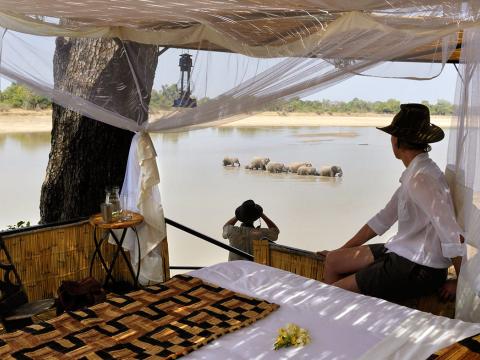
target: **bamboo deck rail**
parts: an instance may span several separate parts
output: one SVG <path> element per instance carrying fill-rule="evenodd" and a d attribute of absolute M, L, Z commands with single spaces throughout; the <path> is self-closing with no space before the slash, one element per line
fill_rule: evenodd
<path fill-rule="evenodd" d="M 253 240 L 253 247 L 254 261 L 266 265 L 284 270 L 309 278 L 322 281 L 323 277 L 325 257 L 312 252 L 285 246 L 273 243 L 266 240 Z M 405 306 L 434 314 L 453 318 L 455 313 L 455 301 L 442 302 L 437 294 L 430 295 L 405 301 L 399 304 Z"/>
<path fill-rule="evenodd" d="M 253 245 L 254 261 L 266 265 L 291 272 L 305 277 L 321 281 L 323 280 L 324 263 L 325 257 L 311 252 L 269 242 L 268 240 L 254 240 Z"/>
<path fill-rule="evenodd" d="M 90 261 L 94 250 L 93 228 L 86 220 L 70 224 L 24 231 L 12 234 L 3 234 L 2 238 L 16 268 L 30 301 L 56 297 L 57 290 L 62 280 L 79 280 L 89 276 Z M 254 258 L 256 262 L 291 272 L 305 277 L 323 281 L 323 275 L 325 258 L 311 252 L 271 243 L 267 240 L 254 240 Z M 401 304 L 416 309 L 450 317 L 454 316 L 454 302 L 440 302 L 436 294 L 430 296 L 410 300 Z M 117 262 L 113 273 L 115 280 L 132 281 L 124 260 L 120 257 Z M 168 244 L 166 238 L 161 244 L 160 250 L 163 261 L 162 265 L 166 280 L 170 278 Z M 94 262 L 92 275 L 102 283 L 106 274 L 97 257 Z M 117 247 L 105 241 L 102 247 L 102 253 L 109 263 Z M 5 261 L 5 255 L 0 253 L 0 261 Z M 102 229 L 97 229 L 99 237 Z"/>
<path fill-rule="evenodd" d="M 16 268 L 30 301 L 56 297 L 58 288 L 62 280 L 79 280 L 89 276 L 90 262 L 94 249 L 93 228 L 86 220 L 76 223 L 38 229 L 12 234 L 3 235 L 2 238 Z M 123 258 L 118 258 L 113 273 L 115 280 L 123 280 L 131 282 L 131 277 Z M 97 256 L 93 266 L 92 276 L 102 283 L 106 274 Z M 105 241 L 102 245 L 102 253 L 109 264 L 117 247 Z M 163 265 L 165 273 L 169 278 L 168 259 L 168 245 L 166 239 L 162 242 L 161 253 L 165 260 Z M 5 261 L 5 256 L 1 253 L 0 261 Z M 97 229 L 97 236 L 101 235 L 101 229 Z"/>

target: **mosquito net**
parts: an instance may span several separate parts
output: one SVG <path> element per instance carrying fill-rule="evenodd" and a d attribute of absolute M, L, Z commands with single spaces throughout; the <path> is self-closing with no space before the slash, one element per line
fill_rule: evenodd
<path fill-rule="evenodd" d="M 476 95 L 478 70 L 474 38 L 479 25 L 479 5 L 477 1 L 407 0 L 375 0 L 343 1 L 321 0 L 212 1 L 208 0 L 170 1 L 47 1 L 1 0 L 0 24 L 3 28 L 0 74 L 9 80 L 24 84 L 58 104 L 101 122 L 135 132 L 123 189 L 136 194 L 132 207 L 145 215 L 146 223 L 143 228 L 141 254 L 151 265 L 142 266 L 146 278 L 157 280 L 163 276 L 154 272 L 159 239 L 165 238 L 165 227 L 158 189 L 159 177 L 155 162 L 155 151 L 147 133 L 219 124 L 237 119 L 270 103 L 308 95 L 356 75 L 426 79 L 436 76 L 447 62 L 460 60 L 461 66 L 455 125 L 449 152 L 449 169 L 454 187 L 459 213 L 466 230 L 467 242 L 476 249 L 480 240 L 480 231 L 474 231 L 474 197 L 479 177 L 475 168 L 477 133 Z M 224 91 L 206 101 L 199 101 L 206 93 L 209 81 L 208 72 L 193 74 L 194 87 L 187 86 L 179 95 L 180 105 L 192 105 L 191 98 L 197 98 L 198 106 L 182 106 L 158 113 L 148 112 L 153 78 L 160 53 L 170 47 L 190 49 L 193 69 L 209 68 L 208 62 L 232 52 L 227 71 L 236 73 L 234 82 L 225 77 Z M 389 72 L 377 66 L 387 61 L 418 61 L 433 64 L 428 72 L 410 74 Z M 480 286 L 476 278 L 464 276 L 463 281 L 471 290 L 458 304 L 461 316 L 467 320 Z M 476 271 L 480 265 L 468 257 L 468 262 Z M 125 245 L 135 252 L 134 240 L 130 239 Z M 203 51 L 215 51 L 205 57 Z"/>
<path fill-rule="evenodd" d="M 231 19 L 215 22 L 215 32 L 221 41 L 210 39 L 209 44 L 225 42 L 231 47 L 221 47 L 226 50 L 250 56 L 276 58 L 278 61 L 257 60 L 256 74 L 238 84 L 232 86 L 214 99 L 192 109 L 181 108 L 161 115 L 150 115 L 148 121 L 139 110 L 148 108 L 148 88 L 151 84 L 154 64 L 145 60 L 151 50 L 117 38 L 112 43 L 99 45 L 95 53 L 88 53 L 87 43 L 94 40 L 57 41 L 57 46 L 48 48 L 34 36 L 20 35 L 10 30 L 4 35 L 1 66 L 1 74 L 17 82 L 25 83 L 36 91 L 50 97 L 56 103 L 73 109 L 87 116 L 115 126 L 134 131 L 160 131 L 221 121 L 231 121 L 230 117 L 258 109 L 268 103 L 306 95 L 330 86 L 356 74 L 364 72 L 383 61 L 395 59 L 406 55 L 427 57 L 430 62 L 445 63 L 456 49 L 459 29 L 458 18 L 441 21 L 435 17 L 429 27 L 415 19 L 403 16 L 403 22 L 389 14 L 369 14 L 358 12 L 348 12 L 325 20 L 310 15 L 316 21 L 308 27 L 298 27 L 302 19 L 297 19 L 288 32 L 288 39 L 282 41 L 279 33 L 271 34 L 272 38 L 257 45 L 251 45 L 252 41 L 245 42 L 240 36 L 251 36 L 261 38 L 264 34 L 254 21 L 235 38 L 231 34 L 235 28 L 234 24 L 227 31 L 221 26 L 228 27 Z M 116 51 L 121 52 L 119 66 L 95 84 L 87 84 L 92 79 L 99 79 L 93 74 L 91 63 L 80 59 L 61 72 L 62 46 L 78 48 L 84 59 L 94 59 L 98 63 L 105 61 Z M 174 40 L 158 40 L 168 46 L 183 46 Z M 463 21 L 463 27 L 473 26 L 473 21 Z M 207 77 L 200 79 L 200 86 L 209 81 Z M 413 77 L 430 76 L 425 74 L 409 74 Z M 59 24 L 56 33 L 60 36 L 62 28 Z M 202 47 L 201 41 L 197 41 L 197 46 Z"/>

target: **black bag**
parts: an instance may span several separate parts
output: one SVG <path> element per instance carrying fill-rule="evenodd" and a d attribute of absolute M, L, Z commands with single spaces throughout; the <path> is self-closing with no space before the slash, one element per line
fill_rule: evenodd
<path fill-rule="evenodd" d="M 80 281 L 63 281 L 57 291 L 58 295 L 58 298 L 56 302 L 57 315 L 59 315 L 65 311 L 74 311 L 86 307 L 92 306 L 106 300 L 106 294 L 101 285 L 97 280 L 92 277 L 88 277 Z"/>

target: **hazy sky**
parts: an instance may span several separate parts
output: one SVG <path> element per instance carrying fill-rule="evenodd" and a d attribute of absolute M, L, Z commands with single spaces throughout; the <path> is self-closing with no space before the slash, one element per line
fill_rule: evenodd
<path fill-rule="evenodd" d="M 309 99 L 324 99 L 348 101 L 356 97 L 369 101 L 384 100 L 395 98 L 403 102 L 419 102 L 423 100 L 435 102 L 439 99 L 454 101 L 457 73 L 452 64 L 447 64 L 440 75 L 432 80 L 414 80 L 392 79 L 357 76 L 310 96 Z M 199 57 L 196 67 L 193 72 L 193 78 L 196 82 L 197 88 L 197 95 L 206 95 L 203 87 L 205 83 L 204 76 L 208 75 L 208 84 L 207 95 L 217 94 L 224 90 L 228 90 L 245 72 L 253 74 L 250 70 L 255 69 L 257 61 L 234 55 L 215 53 L 207 60 L 208 56 L 203 53 Z M 431 76 L 438 73 L 441 69 L 440 64 L 388 63 L 370 71 L 376 75 L 412 76 L 421 77 Z M 158 87 L 162 84 L 177 83 L 179 76 L 178 59 L 183 50 L 175 49 L 170 49 L 159 58 L 155 86 Z M 193 56 L 198 52 L 190 52 Z M 208 67 L 208 71 L 204 70 Z"/>
<path fill-rule="evenodd" d="M 457 75 L 453 65 L 447 64 L 440 76 L 433 80 L 423 81 L 376 78 L 357 76 L 308 97 L 308 99 L 324 99 L 348 101 L 356 97 L 371 101 L 395 98 L 403 102 L 419 102 L 423 100 L 427 100 L 434 103 L 439 99 L 444 99 L 453 102 Z M 278 59 L 260 60 L 234 54 L 190 51 L 196 61 L 193 72 L 194 88 L 194 94 L 198 97 L 208 96 L 213 97 L 227 90 L 279 61 Z M 21 35 L 12 35 L 6 34 L 2 54 L 2 59 L 8 59 L 17 66 L 51 83 L 52 79 L 52 63 L 54 48 L 54 38 L 50 38 Z M 178 83 L 179 75 L 179 69 L 178 65 L 179 55 L 186 51 L 178 49 L 169 49 L 159 58 L 154 87 L 158 89 L 164 84 Z M 371 71 L 379 75 L 426 76 L 438 73 L 441 68 L 438 64 L 387 63 Z M 9 83 L 2 79 L 1 88 L 6 87 Z"/>

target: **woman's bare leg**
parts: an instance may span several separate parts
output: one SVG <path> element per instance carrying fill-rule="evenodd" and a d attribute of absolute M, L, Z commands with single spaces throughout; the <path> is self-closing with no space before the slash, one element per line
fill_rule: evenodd
<path fill-rule="evenodd" d="M 369 247 L 363 244 L 362 246 L 350 248 L 342 248 L 329 252 L 325 261 L 324 282 L 328 284 L 333 284 L 349 275 L 354 273 L 366 267 L 374 262 L 374 257 Z"/>
<path fill-rule="evenodd" d="M 360 291 L 357 283 L 356 280 L 355 274 L 351 274 L 343 278 L 332 284 L 334 286 L 347 290 L 357 293 L 361 292 Z"/>

